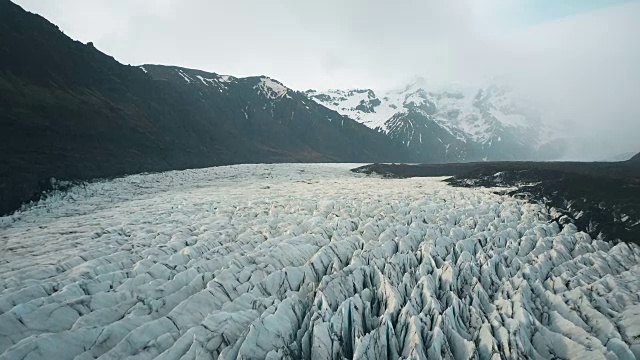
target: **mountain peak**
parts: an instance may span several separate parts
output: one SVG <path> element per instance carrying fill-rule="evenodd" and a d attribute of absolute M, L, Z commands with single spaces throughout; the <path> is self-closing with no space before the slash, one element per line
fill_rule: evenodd
<path fill-rule="evenodd" d="M 262 76 L 259 83 L 254 87 L 263 93 L 267 98 L 274 99 L 279 99 L 285 96 L 289 90 L 289 89 L 280 82 L 269 77 Z"/>

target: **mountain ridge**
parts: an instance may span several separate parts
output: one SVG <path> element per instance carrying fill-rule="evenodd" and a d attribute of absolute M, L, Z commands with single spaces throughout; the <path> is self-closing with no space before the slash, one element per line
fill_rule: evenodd
<path fill-rule="evenodd" d="M 407 152 L 385 137 L 350 119 L 342 118 L 340 124 L 328 122 L 326 118 L 340 116 L 328 110 L 305 108 L 299 96 L 283 101 L 273 108 L 255 107 L 255 119 L 246 122 L 240 106 L 247 99 L 256 102 L 276 101 L 267 95 L 259 100 L 248 82 L 258 82 L 258 76 L 239 81 L 246 83 L 231 95 L 209 92 L 207 99 L 198 94 L 203 88 L 187 88 L 174 77 L 161 81 L 145 72 L 147 67 L 124 65 L 95 48 L 92 43 L 83 44 L 62 33 L 59 28 L 41 16 L 30 13 L 8 0 L 1 0 L 0 5 L 0 80 L 0 144 L 2 172 L 0 176 L 0 213 L 5 214 L 17 209 L 23 202 L 36 198 L 51 186 L 50 178 L 65 180 L 86 180 L 130 174 L 242 163 L 271 162 L 358 162 L 407 160 Z M 270 113 L 291 115 L 291 109 L 301 111 L 287 122 L 276 122 Z M 259 125 L 260 131 L 250 125 Z"/>
<path fill-rule="evenodd" d="M 401 142 L 418 154 L 420 162 L 431 162 L 551 159 L 559 157 L 562 151 L 552 125 L 543 121 L 543 116 L 506 85 L 492 84 L 473 89 L 453 88 L 429 90 L 425 80 L 419 78 L 402 87 L 377 94 L 373 89 L 335 89 L 324 91 L 309 90 L 305 93 L 316 101 Z"/>

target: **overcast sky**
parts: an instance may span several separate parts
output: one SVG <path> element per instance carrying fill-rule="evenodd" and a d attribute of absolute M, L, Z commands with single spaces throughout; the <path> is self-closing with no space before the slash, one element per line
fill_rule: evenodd
<path fill-rule="evenodd" d="M 97 48 L 128 64 L 154 63 L 176 65 L 238 76 L 268 75 L 295 89 L 361 87 L 384 89 L 396 86 L 414 76 L 422 76 L 435 87 L 456 83 L 467 85 L 482 83 L 496 76 L 507 79 L 531 98 L 546 104 L 568 122 L 582 125 L 576 132 L 576 151 L 584 157 L 593 158 L 606 153 L 640 150 L 640 89 L 640 1 L 608 0 L 332 0 L 315 1 L 295 0 L 245 0 L 229 1 L 207 0 L 17 0 L 18 4 L 49 19 L 68 35 L 84 42 L 92 41 Z M 594 138 L 605 134 L 607 146 L 596 144 Z"/>

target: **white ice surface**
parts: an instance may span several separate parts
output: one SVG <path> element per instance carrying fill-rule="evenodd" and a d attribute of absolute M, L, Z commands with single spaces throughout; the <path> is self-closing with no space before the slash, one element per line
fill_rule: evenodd
<path fill-rule="evenodd" d="M 246 165 L 133 176 L 76 187 L 0 221 L 0 359 L 250 359 L 257 358 L 368 359 L 401 358 L 490 359 L 633 359 L 640 356 L 640 252 L 637 247 L 594 240 L 568 226 L 561 231 L 542 207 L 480 189 L 451 188 L 437 179 L 422 178 L 394 180 L 349 173 L 350 165 Z"/>

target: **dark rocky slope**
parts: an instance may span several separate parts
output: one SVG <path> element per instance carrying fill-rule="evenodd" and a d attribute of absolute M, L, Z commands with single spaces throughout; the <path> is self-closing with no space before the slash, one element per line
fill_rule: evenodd
<path fill-rule="evenodd" d="M 557 210 L 558 220 L 562 223 L 571 222 L 592 236 L 614 241 L 620 240 L 640 244 L 640 153 L 630 160 L 623 162 L 605 162 L 591 163 L 569 162 L 502 162 L 422 165 L 374 164 L 352 170 L 370 174 L 375 173 L 393 177 L 453 176 L 446 181 L 455 186 L 471 186 L 494 187 L 500 186 L 517 187 L 517 190 L 508 191 L 509 195 L 520 196 L 543 203 Z"/>
<path fill-rule="evenodd" d="M 303 104 L 303 96 L 295 94 L 271 108 L 264 107 L 268 99 L 259 99 L 250 83 L 256 79 L 246 79 L 247 86 L 241 87 L 230 93 L 209 93 L 202 95 L 161 76 L 160 70 L 152 76 L 138 67 L 123 65 L 91 45 L 72 40 L 44 18 L 26 11 L 7 0 L 0 0 L 0 136 L 0 214 L 7 213 L 50 188 L 50 178 L 81 180 L 143 172 L 254 162 L 391 161 L 403 159 L 406 155 L 387 139 L 362 125 L 347 119 L 332 123 L 327 119 L 338 115 L 320 106 L 308 109 Z M 253 108 L 253 117 L 247 120 L 241 112 L 247 105 Z"/>

